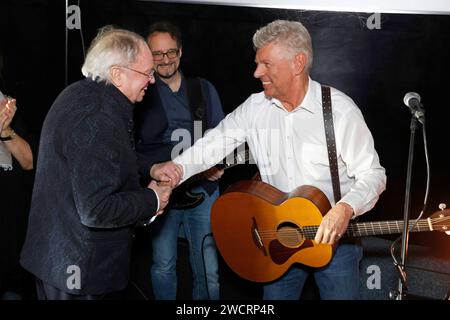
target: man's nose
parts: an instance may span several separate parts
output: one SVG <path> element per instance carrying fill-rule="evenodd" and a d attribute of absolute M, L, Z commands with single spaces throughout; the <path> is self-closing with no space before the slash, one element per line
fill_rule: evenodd
<path fill-rule="evenodd" d="M 166 64 L 170 62 L 170 60 L 168 56 L 168 54 L 164 54 L 163 57 L 164 64 L 165 62 Z"/>
<path fill-rule="evenodd" d="M 262 76 L 263 72 L 262 67 L 259 66 L 261 65 L 257 65 L 256 70 L 255 68 L 254 74 L 253 74 L 255 78 L 260 78 Z"/>

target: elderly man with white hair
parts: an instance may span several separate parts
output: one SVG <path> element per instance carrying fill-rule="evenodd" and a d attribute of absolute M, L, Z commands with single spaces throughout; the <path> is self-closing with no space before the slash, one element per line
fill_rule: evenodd
<path fill-rule="evenodd" d="M 132 232 L 134 225 L 140 221 L 161 213 L 168 201 L 171 191 L 170 187 L 159 185 L 153 180 L 145 189 L 140 186 L 133 137 L 133 104 L 142 100 L 148 85 L 154 83 L 152 55 L 144 39 L 135 33 L 121 29 L 103 28 L 93 41 L 89 49 L 82 71 L 86 78 L 67 87 L 57 98 L 47 114 L 42 131 L 27 235 L 21 258 L 22 266 L 36 276 L 38 299 L 87 300 L 107 298 L 109 294 L 124 289 L 128 282 Z"/>

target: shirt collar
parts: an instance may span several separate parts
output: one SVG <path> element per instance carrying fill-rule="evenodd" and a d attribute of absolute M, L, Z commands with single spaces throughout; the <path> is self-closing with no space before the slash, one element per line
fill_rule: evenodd
<path fill-rule="evenodd" d="M 168 85 L 168 84 L 163 81 L 157 73 L 155 73 L 155 85 L 161 88 L 162 86 L 171 92 L 173 92 L 172 91 Z M 181 82 L 179 90 L 176 92 L 184 92 L 185 88 L 184 87 L 184 75 L 181 70 L 182 69 L 178 69 L 179 72 L 181 76 Z"/>
<path fill-rule="evenodd" d="M 309 77 L 308 78 L 308 82 L 309 80 L 307 92 L 303 100 L 300 105 L 296 110 L 302 108 L 314 114 L 315 113 L 321 108 L 321 91 L 320 84 Z"/>
<path fill-rule="evenodd" d="M 294 109 L 293 112 L 296 112 L 302 109 L 306 110 L 314 114 L 321 108 L 321 88 L 319 83 L 315 81 L 308 77 L 308 88 L 305 96 L 301 104 Z M 285 109 L 282 104 L 277 98 L 273 98 L 271 102 L 280 108 Z"/>
<path fill-rule="evenodd" d="M 128 123 L 132 120 L 133 114 L 134 104 L 116 87 L 112 84 L 108 84 L 103 81 L 98 82 L 89 78 L 84 79 L 92 86 L 97 87 L 98 92 L 101 92 L 110 99 L 113 99 L 119 106 L 118 108 L 114 108 L 115 112 L 117 112 L 124 121 Z"/>

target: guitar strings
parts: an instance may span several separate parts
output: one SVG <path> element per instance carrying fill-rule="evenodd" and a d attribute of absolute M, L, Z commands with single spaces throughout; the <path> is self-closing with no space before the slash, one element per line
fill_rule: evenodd
<path fill-rule="evenodd" d="M 397 220 L 395 221 L 388 221 L 387 227 L 380 224 L 380 222 L 375 222 L 359 223 L 356 225 L 350 224 L 348 229 L 355 230 L 370 230 L 374 229 L 383 230 L 390 230 L 398 226 L 403 227 L 403 220 Z M 294 228 L 287 230 L 274 230 L 276 229 L 260 230 L 259 234 L 269 233 L 288 232 L 301 232 L 308 229 L 314 229 L 311 231 L 317 231 L 318 226 L 316 225 L 314 226 L 306 226 L 299 228 Z M 442 217 L 438 218 L 434 218 L 430 219 L 433 225 L 434 223 L 446 221 L 450 219 L 450 217 Z M 428 220 L 424 219 L 419 221 L 421 227 L 425 226 L 429 227 Z M 386 221 L 381 223 L 386 224 Z"/>
<path fill-rule="evenodd" d="M 281 234 L 296 233 L 308 233 L 317 232 L 318 226 L 307 226 L 300 228 L 294 228 L 287 230 L 263 230 L 259 231 L 260 235 L 283 233 Z M 361 224 L 357 226 L 350 225 L 347 230 L 351 232 L 366 231 L 392 231 L 392 229 L 398 229 L 397 225 L 395 226 L 390 226 L 386 227 L 373 225 L 367 225 Z M 423 226 L 429 227 L 427 222 L 422 222 L 419 227 L 425 227 Z"/>
<path fill-rule="evenodd" d="M 383 232 L 390 233 L 396 233 L 403 228 L 403 220 L 394 220 L 396 221 L 378 222 L 370 222 L 354 224 L 355 225 L 349 224 L 346 234 L 357 235 L 357 234 L 362 235 L 362 233 L 379 232 L 383 234 Z M 262 230 L 257 233 L 264 239 L 276 238 L 280 235 L 295 238 L 302 235 L 309 237 L 314 237 L 319 226 L 304 226 L 306 227 L 277 230 L 269 229 L 271 230 Z M 421 219 L 412 231 L 420 231 L 421 228 L 426 228 L 426 230 L 430 231 L 430 227 L 427 219 Z M 450 217 L 439 217 L 437 218 L 430 218 L 432 225 L 450 220 Z M 444 226 L 442 230 L 446 230 L 446 226 Z"/>

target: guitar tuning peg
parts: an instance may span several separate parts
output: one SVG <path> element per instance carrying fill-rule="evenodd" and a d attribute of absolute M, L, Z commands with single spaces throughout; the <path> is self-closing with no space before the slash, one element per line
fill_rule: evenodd
<path fill-rule="evenodd" d="M 446 208 L 446 204 L 444 203 L 440 203 L 438 206 L 440 210 L 445 210 Z"/>

